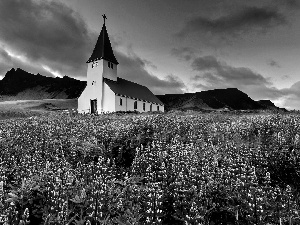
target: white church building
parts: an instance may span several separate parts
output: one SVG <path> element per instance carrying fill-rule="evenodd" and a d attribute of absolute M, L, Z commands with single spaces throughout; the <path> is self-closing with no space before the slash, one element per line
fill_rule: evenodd
<path fill-rule="evenodd" d="M 106 18 L 104 14 L 104 23 L 96 44 L 92 54 L 87 62 L 88 66 L 87 71 L 87 83 L 86 87 L 78 99 L 78 113 L 98 113 L 105 112 L 128 111 L 137 111 L 141 112 L 156 111 L 160 111 L 164 112 L 164 104 L 146 87 L 136 83 L 118 77 L 117 68 L 119 64 L 113 52 L 105 24 Z"/>

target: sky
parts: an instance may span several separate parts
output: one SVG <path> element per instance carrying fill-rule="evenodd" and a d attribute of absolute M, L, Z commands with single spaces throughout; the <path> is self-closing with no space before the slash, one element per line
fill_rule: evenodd
<path fill-rule="evenodd" d="M 19 68 L 35 74 L 39 73 L 46 76 L 61 77 L 66 75 L 81 80 L 86 80 L 87 61 L 93 50 L 103 24 L 102 14 L 107 14 L 106 26 L 118 63 L 118 76 L 146 86 L 155 94 L 191 93 L 220 88 L 237 88 L 255 100 L 270 99 L 276 106 L 300 110 L 300 0 L 162 0 L 44 0 L 0 0 L 0 80 L 12 68 Z"/>

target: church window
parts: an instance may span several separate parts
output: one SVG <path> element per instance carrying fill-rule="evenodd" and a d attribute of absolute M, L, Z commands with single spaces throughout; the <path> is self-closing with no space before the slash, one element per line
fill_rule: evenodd
<path fill-rule="evenodd" d="M 137 109 L 137 101 L 135 101 L 134 104 L 134 109 Z"/>
<path fill-rule="evenodd" d="M 109 62 L 108 63 L 108 67 L 112 69 L 113 69 L 113 63 Z"/>
<path fill-rule="evenodd" d="M 120 106 L 122 106 L 122 98 L 120 98 Z"/>
<path fill-rule="evenodd" d="M 152 104 L 150 104 L 150 111 L 152 111 Z"/>
<path fill-rule="evenodd" d="M 145 112 L 145 103 L 143 103 L 143 109 Z"/>
<path fill-rule="evenodd" d="M 159 106 L 157 106 L 157 111 L 159 111 Z"/>
<path fill-rule="evenodd" d="M 98 65 L 98 61 L 94 61 L 92 64 L 92 68 L 99 66 Z"/>

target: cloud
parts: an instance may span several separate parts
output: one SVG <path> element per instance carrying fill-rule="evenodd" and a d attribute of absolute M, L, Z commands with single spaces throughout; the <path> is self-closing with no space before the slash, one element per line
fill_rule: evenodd
<path fill-rule="evenodd" d="M 82 18 L 73 10 L 63 3 L 56 0 L 49 1 L 31 0 L 22 1 L 16 0 L 0 0 L 0 41 L 5 47 L 6 51 L 0 51 L 0 57 L 5 65 L 0 65 L 3 71 L 0 71 L 0 75 L 4 75 L 11 67 L 18 67 L 32 73 L 38 73 L 49 76 L 64 75 L 81 78 L 86 76 L 86 62 L 92 51 L 99 34 L 91 32 Z M 115 50 L 116 56 L 120 64 L 118 69 L 121 76 L 125 78 L 149 87 L 153 92 L 158 94 L 173 93 L 182 93 L 182 90 L 185 86 L 180 79 L 172 75 L 165 76 L 165 79 L 160 79 L 147 71 L 146 67 L 155 68 L 155 66 L 150 62 L 135 55 L 132 50 L 128 56 Z M 111 37 L 112 44 L 116 46 L 119 43 Z M 8 51 L 14 56 L 9 56 Z"/>
<path fill-rule="evenodd" d="M 299 101 L 300 101 L 300 81 L 299 81 L 295 83 L 289 88 L 285 88 L 281 90 L 284 92 L 284 93 L 293 95 L 297 96 Z"/>
<path fill-rule="evenodd" d="M 300 110 L 300 81 L 299 81 L 295 83 L 289 88 L 285 88 L 280 90 L 284 95 L 281 99 L 280 97 L 278 104 L 280 104 L 281 107 L 285 107 L 289 109 L 295 109 Z"/>
<path fill-rule="evenodd" d="M 0 58 L 1 62 L 11 63 L 10 62 L 12 61 L 11 57 L 8 53 L 7 51 L 6 51 L 2 48 L 0 48 Z"/>
<path fill-rule="evenodd" d="M 192 18 L 186 22 L 182 30 L 177 33 L 175 36 L 183 38 L 192 34 L 199 34 L 208 40 L 212 38 L 212 42 L 215 39 L 224 41 L 228 41 L 229 39 L 234 38 L 240 37 L 246 35 L 250 33 L 265 33 L 270 29 L 277 26 L 286 24 L 287 22 L 285 16 L 279 12 L 276 8 L 261 7 L 251 6 L 244 6 L 235 11 L 227 12 L 229 14 L 218 16 L 220 17 L 215 18 L 199 16 Z"/>
<path fill-rule="evenodd" d="M 285 4 L 293 9 L 298 8 L 300 7 L 300 3 L 299 0 L 281 0 L 281 4 Z"/>
<path fill-rule="evenodd" d="M 270 60 L 268 63 L 268 65 L 272 66 L 270 67 L 275 67 L 280 68 L 281 67 L 278 62 L 274 61 L 275 60 Z"/>
<path fill-rule="evenodd" d="M 35 74 L 39 73 L 44 75 L 47 76 L 53 77 L 53 74 L 48 71 L 44 70 L 39 64 L 29 62 L 25 57 L 21 55 L 17 55 L 13 52 L 9 52 L 2 47 L 0 47 L 0 76 L 4 77 L 7 72 L 12 68 L 20 68 L 33 74 Z"/>
<path fill-rule="evenodd" d="M 194 58 L 195 57 L 195 53 L 193 49 L 188 47 L 182 47 L 180 48 L 173 48 L 171 51 L 171 55 L 172 55 L 180 59 L 181 60 L 188 61 Z"/>
<path fill-rule="evenodd" d="M 198 74 L 191 78 L 194 88 L 203 90 L 216 89 L 231 88 L 235 87 L 249 95 L 249 96 L 255 100 L 266 99 L 272 100 L 277 106 L 292 109 L 296 109 L 300 110 L 300 81 L 296 82 L 289 88 L 279 89 L 274 87 L 270 80 L 255 72 L 248 68 L 242 67 L 234 67 L 220 60 L 213 56 L 205 56 L 201 57 L 197 57 L 191 64 L 192 67 Z"/>
<path fill-rule="evenodd" d="M 283 80 L 286 80 L 290 78 L 290 76 L 288 75 L 284 75 L 280 78 Z"/>
<path fill-rule="evenodd" d="M 1 75 L 0 79 L 2 79 L 7 71 L 12 67 L 12 60 L 8 53 L 2 48 L 0 46 L 0 77 Z"/>
<path fill-rule="evenodd" d="M 95 38 L 95 34 L 89 32 L 85 23 L 79 15 L 66 5 L 57 1 L 46 1 L 28 0 L 24 1 L 14 0 L 2 0 L 0 3 L 0 41 L 4 44 L 7 49 L 17 53 L 23 54 L 28 61 L 38 64 L 43 64 L 64 74 L 77 76 L 83 73 L 85 69 L 84 63 L 88 57 L 88 53 L 91 52 L 91 39 Z"/>
<path fill-rule="evenodd" d="M 204 57 L 199 57 L 194 60 L 191 65 L 195 72 L 198 74 L 191 78 L 195 88 L 199 88 L 205 90 L 220 88 L 237 88 L 242 91 L 248 94 L 252 98 L 257 99 L 270 99 L 272 100 L 283 96 L 285 94 L 273 86 L 270 80 L 264 77 L 260 74 L 255 72 L 248 68 L 244 67 L 234 67 L 229 65 L 225 62 L 219 60 L 213 56 L 202 56 Z"/>
<path fill-rule="evenodd" d="M 238 68 L 227 65 L 224 61 L 223 63 L 213 56 L 202 56 L 204 57 L 199 57 L 194 60 L 191 65 L 194 70 L 204 72 L 203 75 L 195 76 L 206 80 L 208 84 L 216 85 L 219 83 L 234 85 L 270 85 L 270 82 L 260 74 L 254 72 L 248 68 L 242 67 L 238 67 Z"/>
<path fill-rule="evenodd" d="M 161 79 L 150 73 L 146 69 L 147 66 L 152 65 L 152 63 L 146 60 L 142 59 L 138 56 L 132 52 L 126 54 L 116 51 L 115 53 L 118 60 L 120 64 L 118 66 L 118 76 L 122 78 L 127 79 L 133 82 L 146 86 L 155 94 L 181 93 L 183 93 L 183 89 L 186 88 L 185 84 L 177 77 L 173 75 L 166 75 L 165 79 Z"/>

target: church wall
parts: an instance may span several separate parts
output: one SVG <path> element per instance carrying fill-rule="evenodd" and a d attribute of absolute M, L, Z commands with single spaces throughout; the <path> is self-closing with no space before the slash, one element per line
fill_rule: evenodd
<path fill-rule="evenodd" d="M 164 111 L 164 107 L 160 105 L 153 103 L 147 103 L 146 106 L 146 111 L 150 111 L 150 105 L 152 105 L 152 111 L 151 109 L 152 112 L 157 111 L 165 112 Z M 157 110 L 157 106 L 159 106 L 159 110 Z"/>
<path fill-rule="evenodd" d="M 115 101 L 115 105 L 116 111 L 127 111 L 127 98 L 125 97 L 120 96 L 116 95 Z M 120 99 L 122 99 L 122 105 L 120 105 Z"/>
<path fill-rule="evenodd" d="M 141 103 L 139 100 L 137 104 L 137 109 L 134 109 L 134 102 L 138 100 L 130 99 L 132 98 L 127 98 L 127 111 L 133 111 L 135 110 L 140 112 L 142 108 Z"/>
<path fill-rule="evenodd" d="M 140 112 L 144 112 L 143 109 L 143 101 L 135 100 L 131 98 L 122 96 L 116 96 L 116 100 L 115 103 L 116 107 L 116 111 L 133 111 L 135 110 Z M 137 101 L 138 101 L 137 105 L 137 109 L 134 109 L 134 102 Z M 122 105 L 120 105 L 120 99 L 122 99 Z"/>
<path fill-rule="evenodd" d="M 116 95 L 115 103 L 116 111 L 133 111 L 135 110 L 141 112 L 146 112 L 150 111 L 150 105 L 152 104 L 152 111 L 157 111 L 157 104 L 154 104 L 149 102 L 138 100 L 122 96 L 118 96 Z M 159 111 L 164 111 L 164 109 L 160 104 L 159 107 Z M 137 109 L 134 109 L 134 102 L 137 101 Z M 145 103 L 145 111 L 143 108 L 143 103 Z M 122 105 L 120 105 L 120 99 L 122 99 Z"/>
<path fill-rule="evenodd" d="M 150 111 L 150 104 L 152 103 L 147 102 L 143 102 L 142 105 L 143 108 L 143 103 L 145 103 L 145 110 L 142 111 L 146 112 Z"/>
<path fill-rule="evenodd" d="M 90 112 L 90 102 L 86 100 L 87 98 L 87 92 L 85 88 L 81 95 L 78 99 L 78 112 L 82 113 L 86 113 Z"/>
<path fill-rule="evenodd" d="M 116 98 L 115 94 L 109 87 L 106 83 L 104 83 L 103 88 L 103 111 L 106 112 L 112 112 L 116 111 L 116 107 L 114 103 Z"/>
<path fill-rule="evenodd" d="M 103 60 L 102 64 L 103 68 L 103 77 L 106 78 L 110 79 L 111 80 L 117 81 L 117 65 L 110 62 L 109 63 L 112 64 L 113 64 L 113 68 L 112 68 L 108 66 L 108 61 L 103 59 L 102 62 Z"/>
<path fill-rule="evenodd" d="M 78 100 L 78 112 L 85 113 L 89 113 L 91 109 L 90 102 L 91 99 L 97 99 L 97 112 L 101 112 L 102 108 L 101 104 L 102 92 L 102 85 L 103 81 L 102 76 L 103 67 L 103 63 L 99 63 L 99 61 L 98 60 L 98 64 L 93 67 L 92 66 L 93 63 L 88 63 L 87 76 L 87 85 L 85 89 L 81 95 Z M 100 62 L 102 61 L 101 59 Z"/>

